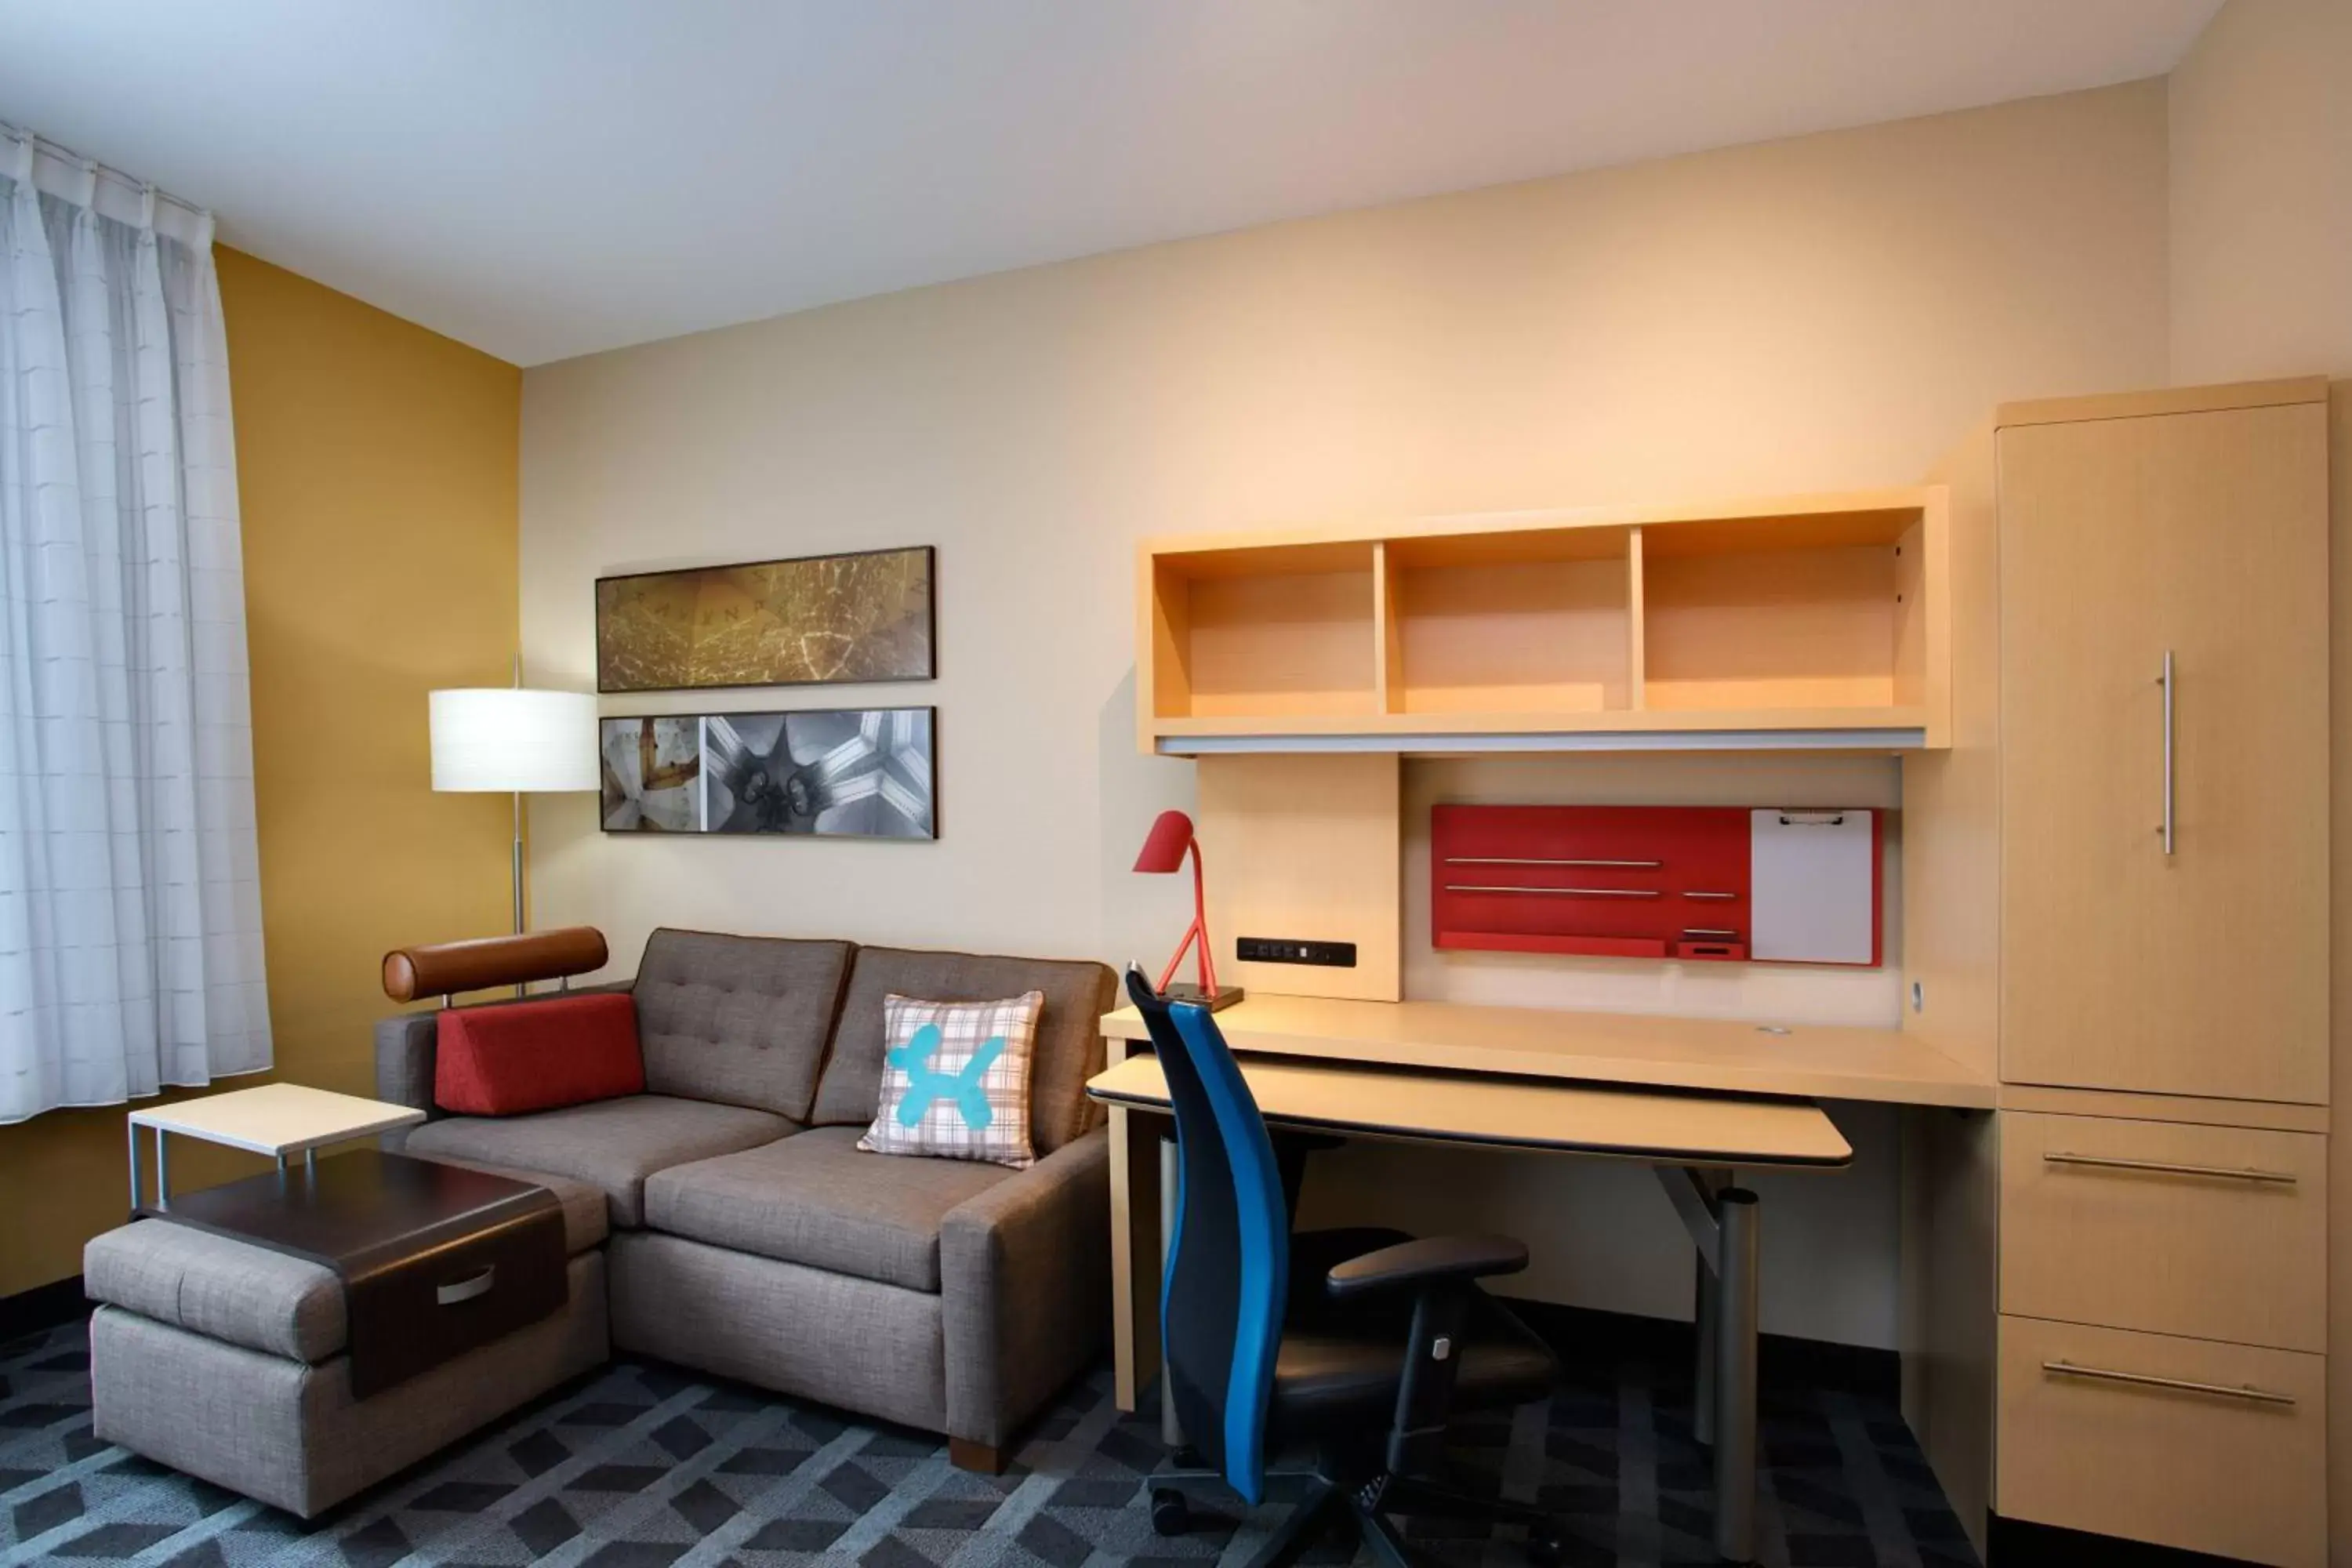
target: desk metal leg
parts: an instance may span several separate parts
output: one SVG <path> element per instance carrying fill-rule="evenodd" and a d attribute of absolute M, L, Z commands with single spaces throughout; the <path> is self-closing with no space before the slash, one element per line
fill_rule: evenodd
<path fill-rule="evenodd" d="M 1656 1173 L 1692 1237 L 1698 1254 L 1700 1334 L 1695 1429 L 1703 1443 L 1712 1438 L 1717 1511 L 1714 1541 L 1719 1556 L 1736 1563 L 1753 1563 L 1758 1457 L 1758 1344 L 1760 1213 L 1753 1192 L 1718 1184 L 1717 1173 L 1696 1168 L 1659 1168 Z"/>
<path fill-rule="evenodd" d="M 1717 1413 L 1714 1465 L 1717 1513 L 1715 1542 L 1719 1555 L 1738 1563 L 1753 1562 L 1759 1447 L 1758 1414 L 1758 1350 L 1760 1208 L 1753 1193 L 1732 1187 L 1717 1194 L 1720 1232 L 1717 1314 Z"/>
<path fill-rule="evenodd" d="M 305 1172 L 314 1173 L 316 1167 L 316 1147 L 306 1147 L 303 1152 Z"/>
<path fill-rule="evenodd" d="M 1703 1447 L 1711 1447 L 1715 1441 L 1719 1308 L 1719 1289 L 1716 1272 L 1703 1255 L 1695 1257 L 1696 1287 L 1695 1297 L 1696 1356 L 1694 1380 L 1693 1432 L 1695 1440 Z"/>
<path fill-rule="evenodd" d="M 156 1202 L 159 1206 L 167 1202 L 169 1194 L 167 1135 L 164 1129 L 159 1126 L 153 1130 L 155 1151 L 155 1180 Z"/>
<path fill-rule="evenodd" d="M 1172 1244 L 1175 1233 L 1179 1179 L 1178 1144 L 1173 1137 L 1162 1137 L 1160 1142 L 1160 1247 L 1164 1279 L 1172 1257 Z M 1160 1370 L 1160 1425 L 1164 1443 L 1172 1451 L 1184 1446 L 1184 1437 L 1169 1386 L 1169 1371 L 1163 1355 Z"/>
<path fill-rule="evenodd" d="M 137 1123 L 126 1121 L 127 1131 L 131 1212 L 134 1215 L 142 1203 L 142 1175 L 138 1137 L 139 1129 Z"/>

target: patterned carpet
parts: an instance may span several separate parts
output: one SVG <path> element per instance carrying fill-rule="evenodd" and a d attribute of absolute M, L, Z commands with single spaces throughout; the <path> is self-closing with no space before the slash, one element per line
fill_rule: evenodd
<path fill-rule="evenodd" d="M 1116 1412 L 1107 1366 L 1079 1382 L 1029 1435 L 1008 1475 L 983 1479 L 950 1468 L 940 1441 L 643 1362 L 615 1363 L 310 1524 L 159 1468 L 91 1436 L 85 1330 L 79 1323 L 0 1346 L 0 1561 L 245 1568 L 300 1564 L 585 1564 L 594 1568 L 1195 1568 L 1245 1560 L 1276 1514 L 1205 1518 L 1192 1535 L 1166 1541 L 1151 1533 L 1145 1476 L 1162 1458 L 1153 1422 Z M 1708 1467 L 1688 1436 L 1688 1369 L 1658 1350 L 1615 1346 L 1571 1363 L 1550 1402 L 1463 1429 L 1458 1458 L 1464 1479 L 1538 1500 L 1566 1518 L 1571 1565 L 1711 1563 Z M 1776 1377 L 1767 1357 L 1762 1560 L 1777 1568 L 1877 1564 L 1952 1568 L 1976 1561 L 1906 1429 L 1881 1393 Z M 1510 1537 L 1417 1520 L 1409 1532 L 1428 1560 L 1447 1568 L 1521 1568 L 1524 1559 Z M 1307 1561 L 1332 1564 L 1344 1555 L 1328 1542 Z"/>

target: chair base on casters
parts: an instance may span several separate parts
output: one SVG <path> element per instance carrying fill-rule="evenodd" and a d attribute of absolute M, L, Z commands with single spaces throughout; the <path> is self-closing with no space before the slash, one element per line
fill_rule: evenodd
<path fill-rule="evenodd" d="M 1279 1527 L 1250 1559 L 1245 1568 L 1287 1568 L 1332 1525 L 1345 1523 L 1385 1568 L 1415 1568 L 1402 1538 L 1387 1514 L 1433 1515 L 1521 1525 L 1528 1529 L 1527 1555 L 1536 1568 L 1557 1568 L 1566 1547 L 1557 1519 L 1532 1506 L 1472 1494 L 1434 1480 L 1381 1473 L 1355 1485 L 1335 1478 L 1326 1467 L 1312 1469 L 1267 1472 L 1267 1500 L 1291 1504 L 1291 1510 Z M 1228 1499 L 1233 1495 L 1222 1474 L 1213 1471 L 1183 1469 L 1150 1476 L 1153 1529 L 1162 1536 L 1181 1535 L 1191 1529 L 1191 1498 Z"/>

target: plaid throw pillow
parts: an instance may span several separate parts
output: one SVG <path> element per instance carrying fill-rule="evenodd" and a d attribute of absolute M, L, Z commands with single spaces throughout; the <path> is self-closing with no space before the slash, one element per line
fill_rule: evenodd
<path fill-rule="evenodd" d="M 1034 1163 L 1030 1127 L 1030 1066 L 1044 994 L 1033 991 L 1017 997 L 987 1003 L 940 1003 L 888 994 L 884 1001 L 886 1051 L 877 1116 L 856 1146 L 870 1152 L 983 1161 L 1020 1168 Z"/>

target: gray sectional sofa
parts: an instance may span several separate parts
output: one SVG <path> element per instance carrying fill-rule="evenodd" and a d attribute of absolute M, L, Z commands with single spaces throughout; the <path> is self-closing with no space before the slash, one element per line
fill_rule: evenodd
<path fill-rule="evenodd" d="M 1102 964 L 932 952 L 663 930 L 646 945 L 633 990 L 648 1083 L 644 1094 L 512 1118 L 446 1117 L 433 1108 L 436 1019 L 430 1010 L 384 1020 L 375 1035 L 379 1097 L 426 1110 L 430 1120 L 386 1142 L 411 1153 L 544 1184 L 562 1204 L 571 1300 L 556 1315 L 363 1400 L 352 1394 L 343 1287 L 325 1266 L 169 1222 L 141 1220 L 94 1238 L 86 1248 L 97 1436 L 294 1512 L 312 1516 L 620 1352 L 643 1353 L 948 1436 L 957 1464 L 994 1470 L 1024 1423 L 1097 1353 L 1109 1321 L 1108 1134 L 1083 1086 L 1103 1063 L 1098 1021 L 1115 996 L 1115 977 Z M 1034 1057 L 1032 1134 L 1039 1158 L 1029 1169 L 857 1152 L 880 1093 L 883 997 L 893 992 L 936 1000 L 992 1000 L 1033 989 L 1046 996 Z"/>
<path fill-rule="evenodd" d="M 406 1152 L 581 1182 L 604 1191 L 611 1233 L 604 1249 L 614 1347 L 664 1359 L 950 1436 L 960 1463 L 993 1468 L 1018 1427 L 1098 1351 L 1108 1322 L 1108 1139 L 1083 1086 L 1104 1062 L 1098 1019 L 1114 1004 L 1115 976 L 1101 963 L 982 956 L 660 930 L 650 938 L 633 984 L 648 1092 L 544 1113 L 498 1119 L 438 1116 L 404 1134 Z M 894 993 L 936 1000 L 992 1000 L 1033 989 L 1045 994 L 1033 1068 L 1032 1168 L 871 1154 L 854 1146 L 876 1112 L 883 1065 L 883 997 Z M 422 1012 L 387 1020 L 377 1030 L 378 1096 L 432 1110 L 434 1015 Z"/>

